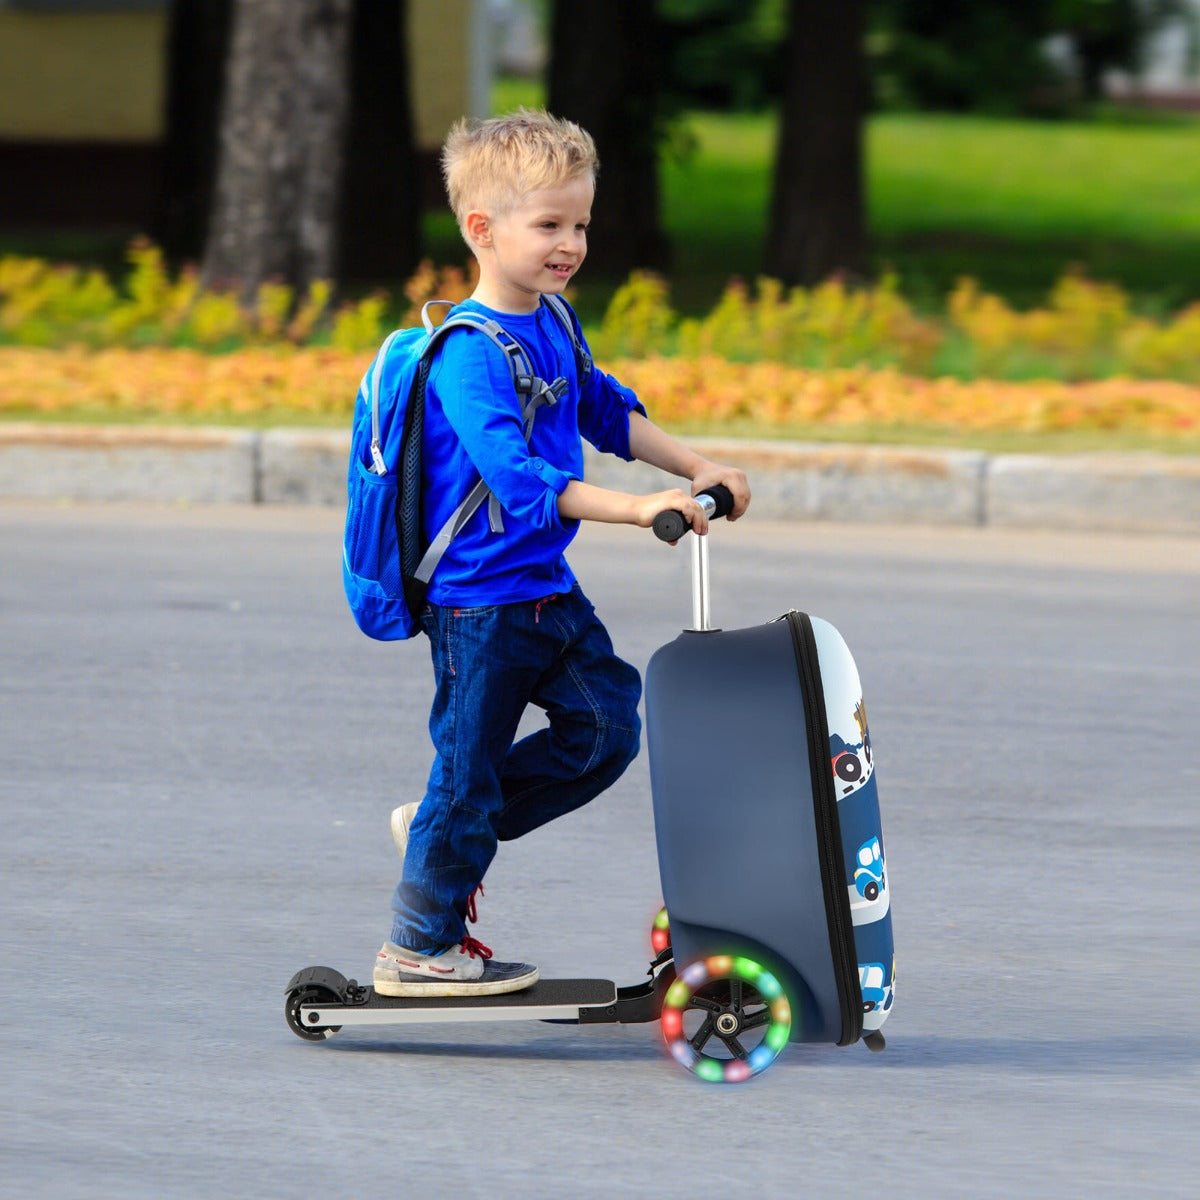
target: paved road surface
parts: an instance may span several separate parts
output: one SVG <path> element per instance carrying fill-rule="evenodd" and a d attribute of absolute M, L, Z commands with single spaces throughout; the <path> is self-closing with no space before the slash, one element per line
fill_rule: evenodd
<path fill-rule="evenodd" d="M 1200 676 L 1200 541 L 744 524 L 713 536 L 714 617 L 728 625 L 770 618 L 795 605 L 835 621 L 856 653 L 870 708 L 891 868 L 899 982 L 887 1053 L 795 1045 L 751 1085 L 701 1085 L 664 1057 L 656 1027 L 442 1026 L 345 1033 L 318 1047 L 294 1038 L 282 1021 L 283 984 L 299 966 L 324 962 L 363 978 L 387 927 L 393 862 L 386 821 L 393 802 L 417 795 L 426 767 L 424 647 L 372 645 L 353 628 L 339 590 L 339 516 L 323 510 L 57 508 L 0 506 L 0 955 L 4 984 L 1 1195 L 6 1197 L 393 1196 L 1146 1197 L 1191 1194 L 1200 1162 L 1199 904 L 1197 898 Z M 595 974 L 631 984 L 642 976 L 658 893 L 644 756 L 604 800 L 504 851 L 489 878 L 480 935 L 503 956 L 532 958 L 547 976 Z M 629 529 L 590 529 L 572 559 L 625 654 L 639 666 L 689 618 L 686 558 Z"/>

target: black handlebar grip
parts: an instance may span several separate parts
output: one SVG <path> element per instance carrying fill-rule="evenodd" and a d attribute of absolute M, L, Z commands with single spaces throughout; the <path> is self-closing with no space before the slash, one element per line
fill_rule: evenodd
<path fill-rule="evenodd" d="M 682 513 L 673 509 L 668 509 L 658 514 L 655 518 L 653 524 L 653 531 L 659 539 L 668 542 L 674 542 L 680 539 L 690 528 L 685 521 Z"/>
<path fill-rule="evenodd" d="M 660 540 L 670 542 L 678 541 L 690 529 L 690 525 L 685 521 L 682 513 L 677 510 L 670 509 L 659 513 L 653 521 L 653 531 Z M 711 518 L 725 517 L 733 510 L 734 498 L 730 490 L 722 485 L 715 485 L 698 494 L 711 497 L 715 506 Z"/>
<path fill-rule="evenodd" d="M 719 484 L 705 490 L 699 494 L 711 496 L 716 504 L 716 508 L 712 516 L 716 518 L 727 517 L 734 507 L 734 498 L 730 490 L 723 485 Z"/>

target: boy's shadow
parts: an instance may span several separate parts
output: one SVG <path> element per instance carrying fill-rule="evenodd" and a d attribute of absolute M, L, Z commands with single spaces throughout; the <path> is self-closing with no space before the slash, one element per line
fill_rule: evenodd
<path fill-rule="evenodd" d="M 339 1034 L 329 1041 L 326 1048 L 352 1053 L 391 1054 L 429 1058 L 566 1062 L 607 1061 L 651 1062 L 664 1056 L 661 1038 L 654 1036 L 638 1042 L 604 1043 L 583 1038 L 571 1040 L 560 1037 L 508 1043 L 469 1040 L 455 1041 L 404 1041 L 391 1038 L 387 1040 L 343 1040 L 344 1034 Z"/>

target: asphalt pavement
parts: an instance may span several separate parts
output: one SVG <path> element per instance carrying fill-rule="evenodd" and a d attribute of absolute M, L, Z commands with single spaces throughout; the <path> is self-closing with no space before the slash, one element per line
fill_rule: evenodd
<path fill-rule="evenodd" d="M 357 633 L 340 592 L 341 513 L 331 508 L 90 506 L 0 503 L 0 960 L 5 986 L 0 1197 L 264 1197 L 327 1194 L 492 1197 L 1177 1197 L 1192 1193 L 1200 1164 L 1200 901 L 1193 881 L 1200 848 L 1200 759 L 1194 729 L 1200 706 L 1200 539 L 993 529 L 744 522 L 711 535 L 715 623 L 750 624 L 798 607 L 834 622 L 856 655 L 870 713 L 892 886 L 898 981 L 886 1052 L 794 1045 L 750 1084 L 713 1086 L 689 1077 L 665 1055 L 657 1027 L 524 1024 L 377 1028 L 307 1045 L 283 1023 L 284 984 L 299 967 L 324 963 L 364 980 L 387 927 L 395 870 L 387 814 L 420 791 L 428 764 L 428 662 L 423 644 L 377 645 Z M 478 933 L 501 957 L 534 960 L 545 975 L 641 980 L 659 896 L 645 754 L 605 798 L 502 851 L 488 877 Z M 687 555 L 628 528 L 588 528 L 570 558 L 623 654 L 639 667 L 690 619 Z M 719 737 L 719 679 L 697 706 L 697 737 Z"/>

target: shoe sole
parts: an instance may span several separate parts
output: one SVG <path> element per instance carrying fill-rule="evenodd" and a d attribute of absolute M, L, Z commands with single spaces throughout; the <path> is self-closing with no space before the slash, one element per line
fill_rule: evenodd
<path fill-rule="evenodd" d="M 429 980 L 416 978 L 400 980 L 375 980 L 373 984 L 376 994 L 389 997 L 459 997 L 495 995 L 525 990 L 539 980 L 539 971 L 535 968 L 531 973 L 511 979 L 495 980 Z"/>

